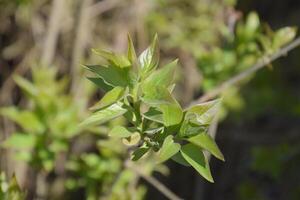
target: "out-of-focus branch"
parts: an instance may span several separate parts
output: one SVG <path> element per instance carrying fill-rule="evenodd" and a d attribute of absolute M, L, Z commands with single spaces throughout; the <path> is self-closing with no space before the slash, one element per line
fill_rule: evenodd
<path fill-rule="evenodd" d="M 89 27 L 88 28 L 89 23 L 90 15 L 88 8 L 92 2 L 92 0 L 84 0 L 80 2 L 80 9 L 78 18 L 78 22 L 77 26 L 72 55 L 71 67 L 72 81 L 72 86 L 71 91 L 75 94 L 75 98 L 78 96 L 80 96 L 81 90 L 78 88 L 80 84 L 79 75 L 80 70 L 79 65 L 79 63 L 83 55 L 87 42 L 87 38 Z"/>
<path fill-rule="evenodd" d="M 183 200 L 183 199 L 179 197 L 175 194 L 159 181 L 153 177 L 148 175 L 143 172 L 136 166 L 132 163 L 133 162 L 128 161 L 126 163 L 125 161 L 125 166 L 133 171 L 141 177 L 158 190 L 168 198 L 171 200 Z"/>
<path fill-rule="evenodd" d="M 202 73 L 197 71 L 197 64 L 194 58 L 188 52 L 178 50 L 178 55 L 179 59 L 182 64 L 183 68 L 184 83 L 183 90 L 184 91 L 182 99 L 183 105 L 187 105 L 193 98 L 195 92 L 199 87 L 199 86 L 203 80 Z"/>
<path fill-rule="evenodd" d="M 273 61 L 283 56 L 284 56 L 290 51 L 294 49 L 300 45 L 300 37 L 296 39 L 288 45 L 278 51 L 272 55 L 263 57 L 254 65 L 253 66 L 230 79 L 224 82 L 220 85 L 211 91 L 205 94 L 191 104 L 201 103 L 211 99 L 217 96 L 229 87 L 238 83 L 242 80 L 244 79 L 255 72 L 269 64 Z"/>
<path fill-rule="evenodd" d="M 101 14 L 102 14 L 102 13 L 114 8 L 115 7 L 120 3 L 120 0 L 105 0 L 101 1 L 95 4 L 90 6 L 87 8 L 89 13 L 90 13 L 91 18 L 95 17 Z"/>
<path fill-rule="evenodd" d="M 44 66 L 49 66 L 51 63 L 53 59 L 55 53 L 55 49 L 60 28 L 61 28 L 62 20 L 65 7 L 65 0 L 53 0 L 53 3 L 50 16 L 48 27 L 46 35 L 45 43 L 43 48 L 41 57 L 41 61 Z"/>

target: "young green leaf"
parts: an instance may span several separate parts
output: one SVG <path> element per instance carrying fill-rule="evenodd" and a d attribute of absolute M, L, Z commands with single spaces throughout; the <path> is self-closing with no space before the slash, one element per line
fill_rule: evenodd
<path fill-rule="evenodd" d="M 100 56 L 107 60 L 110 63 L 120 68 L 126 68 L 131 66 L 131 64 L 130 62 L 125 56 L 121 55 L 116 55 L 115 53 L 107 51 L 96 49 L 92 49 L 92 50 L 95 54 Z"/>
<path fill-rule="evenodd" d="M 184 120 L 182 124 L 181 125 L 178 135 L 179 137 L 183 138 L 187 138 L 192 137 L 201 133 L 206 132 L 207 132 L 207 126 L 202 126 L 198 124 L 193 123 L 189 120 Z"/>
<path fill-rule="evenodd" d="M 184 166 L 191 166 L 183 157 L 180 152 L 179 152 L 175 154 L 171 159 L 180 164 Z"/>
<path fill-rule="evenodd" d="M 94 113 L 82 122 L 79 126 L 82 128 L 90 125 L 101 124 L 113 119 L 122 115 L 128 111 L 122 107 L 122 103 L 118 103 L 118 102 L 102 110 L 98 111 Z"/>
<path fill-rule="evenodd" d="M 160 163 L 165 161 L 172 157 L 173 156 L 178 152 L 179 152 L 180 148 L 180 144 L 174 142 L 173 137 L 174 136 L 170 135 L 166 137 L 161 148 L 159 152 L 158 158 Z"/>
<path fill-rule="evenodd" d="M 248 16 L 246 21 L 245 28 L 246 39 L 250 39 L 254 36 L 260 25 L 260 21 L 258 16 L 255 12 L 251 12 Z"/>
<path fill-rule="evenodd" d="M 158 39 L 156 34 L 151 44 L 147 49 L 142 52 L 138 59 L 141 67 L 141 74 L 144 78 L 145 77 L 147 76 L 149 72 L 153 71 L 157 66 L 159 61 L 159 56 Z"/>
<path fill-rule="evenodd" d="M 145 130 L 144 133 L 148 135 L 154 135 L 163 131 L 164 129 L 164 127 L 159 127 L 157 128 L 150 128 Z"/>
<path fill-rule="evenodd" d="M 125 89 L 117 86 L 110 91 L 106 93 L 102 99 L 92 107 L 89 109 L 93 110 L 96 110 L 101 109 L 110 105 L 118 101 L 124 94 Z"/>
<path fill-rule="evenodd" d="M 174 100 L 167 88 L 161 87 L 150 87 L 146 90 L 143 90 L 144 96 L 141 98 L 143 102 L 144 102 L 149 105 L 154 106 L 158 106 L 161 104 L 170 104 L 174 103 Z"/>
<path fill-rule="evenodd" d="M 146 79 L 142 86 L 144 91 L 148 91 L 150 89 L 154 87 L 164 87 L 166 88 L 170 86 L 173 82 L 175 71 L 175 69 L 178 61 L 176 58 L 176 60 L 168 64 L 159 70 L 158 70 L 153 73 L 147 78 Z"/>
<path fill-rule="evenodd" d="M 214 139 L 209 136 L 209 135 L 205 133 L 201 133 L 196 136 L 189 138 L 187 140 L 192 143 L 208 151 L 217 158 L 223 161 L 225 161 L 224 157 L 214 140 Z"/>
<path fill-rule="evenodd" d="M 135 131 L 129 130 L 129 129 L 122 126 L 116 126 L 107 134 L 111 137 L 114 137 L 123 138 L 131 136 L 134 132 Z"/>
<path fill-rule="evenodd" d="M 134 63 L 135 62 L 137 58 L 134 46 L 131 38 L 129 34 L 128 37 L 128 47 L 127 54 L 128 60 L 132 63 Z"/>
<path fill-rule="evenodd" d="M 284 45 L 285 45 L 290 42 L 295 38 L 297 30 L 295 27 L 287 27 L 280 29 L 277 32 L 276 30 L 273 40 L 273 48 L 276 49 L 282 47 Z"/>
<path fill-rule="evenodd" d="M 157 109 L 153 107 L 150 107 L 148 111 L 142 114 L 145 118 L 150 120 L 153 121 L 163 124 L 164 123 L 163 116 L 162 112 Z"/>
<path fill-rule="evenodd" d="M 192 144 L 187 144 L 182 147 L 180 151 L 184 159 L 201 175 L 206 179 L 211 182 L 215 182 L 214 181 L 212 177 L 208 161 L 203 153 L 201 149 L 196 146 Z"/>
<path fill-rule="evenodd" d="M 168 126 L 172 126 L 178 124 L 182 121 L 183 115 L 182 109 L 178 103 L 175 103 L 171 104 L 164 104 L 159 106 L 163 114 L 163 117 L 164 125 L 168 127 Z"/>
<path fill-rule="evenodd" d="M 122 142 L 126 145 L 129 146 L 133 146 L 138 144 L 141 139 L 141 137 L 140 133 L 136 132 L 135 131 L 132 135 L 126 138 L 122 138 Z"/>
<path fill-rule="evenodd" d="M 88 79 L 96 85 L 101 89 L 105 91 L 106 92 L 107 92 L 113 89 L 113 86 L 110 85 L 106 83 L 105 82 L 101 77 L 87 77 L 87 79 Z"/>
<path fill-rule="evenodd" d="M 124 88 L 130 84 L 129 71 L 127 68 L 120 68 L 112 65 L 110 66 L 90 65 L 83 66 L 92 72 L 96 73 L 98 76 L 102 78 L 105 83 L 114 87 L 119 86 Z"/>
<path fill-rule="evenodd" d="M 210 124 L 217 113 L 219 108 L 220 102 L 219 100 L 213 100 L 215 101 L 211 101 L 204 103 L 195 105 L 187 109 L 186 119 L 188 119 L 192 121 L 194 123 L 202 125 L 208 125 Z"/>

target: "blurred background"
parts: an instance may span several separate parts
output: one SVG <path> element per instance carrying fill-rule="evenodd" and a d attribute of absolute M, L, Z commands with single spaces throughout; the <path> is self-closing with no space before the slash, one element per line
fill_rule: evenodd
<path fill-rule="evenodd" d="M 296 27 L 300 26 L 300 2 L 295 0 L 154 0 L 148 1 L 132 0 L 0 0 L 0 165 L 0 199 L 4 199 L 15 174 L 22 191 L 16 193 L 19 199 L 23 199 L 23 191 L 26 191 L 26 199 L 86 199 L 90 200 L 103 199 L 166 199 L 163 194 L 137 174 L 123 166 L 126 155 L 126 147 L 120 142 L 106 137 L 108 130 L 116 124 L 127 124 L 122 118 L 95 128 L 80 130 L 76 126 L 90 114 L 88 108 L 103 96 L 103 92 L 98 89 L 88 80 L 81 64 L 100 64 L 101 60 L 91 53 L 91 48 L 109 49 L 118 52 L 126 53 L 127 45 L 127 34 L 130 34 L 139 53 L 147 47 L 155 33 L 158 34 L 161 51 L 161 64 L 173 58 L 179 58 L 175 93 L 182 105 L 187 106 L 192 102 L 231 78 L 251 67 L 263 57 L 271 55 L 293 40 L 296 35 Z M 154 177 L 183 199 L 194 200 L 226 200 L 230 199 L 245 200 L 300 200 L 300 78 L 300 47 L 278 60 L 223 91 L 218 96 L 224 99 L 219 115 L 210 132 L 215 138 L 226 159 L 225 163 L 211 159 L 211 169 L 215 180 L 214 184 L 208 183 L 191 168 L 181 166 L 171 161 L 160 165 L 154 165 L 150 158 L 142 161 L 138 165 L 143 172 Z"/>

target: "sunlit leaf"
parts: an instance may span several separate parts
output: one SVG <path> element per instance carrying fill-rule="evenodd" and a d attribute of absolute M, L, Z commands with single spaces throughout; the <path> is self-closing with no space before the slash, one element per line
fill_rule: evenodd
<path fill-rule="evenodd" d="M 156 68 L 158 64 L 159 60 L 159 56 L 158 39 L 156 34 L 151 44 L 147 49 L 142 52 L 138 59 L 141 67 L 141 72 L 142 76 L 147 76 L 147 74 Z"/>
<path fill-rule="evenodd" d="M 133 146 L 138 144 L 141 139 L 140 133 L 136 132 L 134 132 L 131 136 L 127 138 L 123 138 L 122 141 L 125 145 L 129 146 Z"/>
<path fill-rule="evenodd" d="M 110 66 L 90 65 L 85 65 L 84 67 L 98 75 L 101 79 L 102 78 L 105 84 L 110 85 L 115 87 L 117 86 L 124 87 L 124 88 L 130 84 L 129 72 L 127 68 L 121 68 L 114 66 Z"/>
<path fill-rule="evenodd" d="M 200 148 L 192 144 L 188 144 L 183 146 L 182 146 L 181 150 L 180 150 L 183 157 L 196 171 L 206 179 L 211 182 L 214 182 L 212 177 L 208 161 Z"/>
<path fill-rule="evenodd" d="M 179 104 L 178 103 L 175 103 L 171 104 L 164 104 L 159 106 L 163 114 L 163 119 L 165 127 L 166 126 L 172 126 L 178 124 L 182 121 L 183 116 L 183 112 Z"/>
<path fill-rule="evenodd" d="M 170 86 L 173 82 L 175 70 L 178 60 L 176 58 L 176 60 L 168 64 L 162 68 L 158 70 L 153 73 L 147 78 L 146 79 L 142 86 L 144 91 L 148 91 L 150 89 L 154 87 L 164 87 L 166 88 Z"/>
<path fill-rule="evenodd" d="M 181 106 L 177 102 L 172 96 L 168 90 L 167 88 L 161 87 L 153 87 L 143 93 L 146 93 L 142 99 L 146 104 L 156 107 L 162 112 L 163 121 L 165 125 L 166 126 L 170 126 L 178 124 L 181 122 L 183 116 L 183 112 Z M 151 117 L 156 113 L 151 112 L 146 114 L 146 118 L 147 117 L 147 115 Z M 158 117 L 160 116 L 155 116 Z"/>
<path fill-rule="evenodd" d="M 251 12 L 247 17 L 247 18 L 245 26 L 245 31 L 247 39 L 248 39 L 254 36 L 255 32 L 258 30 L 260 23 L 259 17 L 258 16 L 255 12 Z"/>
<path fill-rule="evenodd" d="M 186 138 L 192 137 L 201 133 L 206 132 L 207 132 L 208 128 L 207 126 L 203 126 L 198 124 L 193 123 L 189 120 L 184 120 L 182 124 L 181 125 L 178 135 L 180 137 L 188 137 Z"/>
<path fill-rule="evenodd" d="M 113 89 L 113 86 L 110 85 L 106 83 L 105 82 L 101 77 L 87 77 L 87 79 L 88 79 L 96 85 L 101 89 L 107 92 L 107 91 L 111 91 L 109 90 Z"/>
<path fill-rule="evenodd" d="M 105 94 L 103 98 L 92 107 L 89 109 L 94 110 L 96 110 L 101 109 L 110 105 L 118 101 L 123 95 L 125 90 L 121 87 L 115 87 L 110 91 Z"/>
<path fill-rule="evenodd" d="M 173 137 L 174 136 L 170 135 L 166 137 L 160 150 L 158 155 L 159 161 L 159 162 L 163 162 L 167 160 L 173 156 L 178 152 L 179 152 L 180 148 L 180 144 L 174 142 Z"/>
<path fill-rule="evenodd" d="M 80 125 L 81 128 L 84 127 L 96 124 L 98 124 L 98 125 L 106 122 L 120 116 L 124 114 L 127 110 L 123 108 L 121 103 L 116 103 L 104 109 L 91 114 L 91 116 L 84 120 Z"/>
<path fill-rule="evenodd" d="M 173 160 L 178 163 L 184 166 L 191 166 L 183 157 L 180 152 L 176 153 L 172 158 L 172 160 Z"/>
<path fill-rule="evenodd" d="M 95 54 L 100 56 L 107 60 L 110 63 L 118 67 L 123 68 L 129 67 L 131 66 L 130 62 L 125 56 L 121 55 L 116 55 L 115 53 L 107 51 L 96 49 L 92 49 L 92 50 Z"/>
<path fill-rule="evenodd" d="M 276 30 L 273 40 L 273 48 L 279 48 L 286 44 L 290 42 L 295 38 L 297 30 L 295 27 L 287 27 L 280 29 L 277 32 Z"/>
<path fill-rule="evenodd" d="M 150 108 L 147 112 L 143 113 L 143 115 L 145 118 L 150 120 L 153 121 L 160 123 L 164 124 L 162 123 L 164 122 L 163 120 L 163 116 L 162 112 L 157 109 L 153 107 L 150 107 Z"/>
<path fill-rule="evenodd" d="M 201 133 L 196 136 L 189 138 L 188 141 L 208 151 L 217 158 L 223 161 L 225 161 L 224 157 L 214 140 L 211 136 L 205 133 Z"/>
<path fill-rule="evenodd" d="M 122 138 L 131 136 L 131 135 L 135 132 L 131 130 L 122 126 L 116 126 L 107 134 L 111 137 L 115 137 Z"/>
<path fill-rule="evenodd" d="M 134 46 L 131 38 L 129 34 L 128 37 L 128 47 L 127 54 L 128 60 L 132 63 L 134 63 L 135 62 L 137 58 Z"/>
<path fill-rule="evenodd" d="M 195 105 L 187 109 L 186 119 L 188 119 L 194 122 L 202 125 L 206 125 L 210 124 L 217 113 L 219 109 L 220 104 L 220 100 L 213 100 L 215 101 L 211 101 L 200 104 Z"/>
<path fill-rule="evenodd" d="M 144 133 L 146 133 L 148 135 L 154 135 L 158 133 L 163 131 L 164 129 L 164 127 L 159 127 L 157 128 L 150 128 L 144 131 Z"/>
<path fill-rule="evenodd" d="M 168 90 L 167 88 L 161 87 L 152 87 L 145 90 L 143 90 L 144 95 L 142 98 L 142 99 L 145 103 L 150 105 L 157 106 L 161 104 L 175 103 L 174 102 L 174 100 L 172 96 Z"/>

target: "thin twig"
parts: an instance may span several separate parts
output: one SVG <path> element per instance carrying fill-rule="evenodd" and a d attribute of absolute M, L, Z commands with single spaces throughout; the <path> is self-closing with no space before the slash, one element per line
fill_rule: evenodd
<path fill-rule="evenodd" d="M 281 49 L 277 51 L 277 52 L 270 56 L 265 56 L 260 59 L 257 63 L 248 69 L 238 74 L 232 78 L 224 82 L 220 85 L 211 91 L 205 94 L 191 104 L 201 103 L 211 99 L 215 97 L 221 93 L 226 89 L 231 86 L 236 84 L 245 78 L 262 68 L 269 64 L 273 61 L 283 56 L 284 56 L 290 51 L 294 49 L 300 45 L 300 37 L 296 39 L 288 45 Z"/>
<path fill-rule="evenodd" d="M 62 15 L 63 17 L 65 6 L 64 8 L 65 0 L 54 0 L 53 3 L 51 11 L 46 38 L 42 53 L 41 60 L 42 64 L 45 66 L 49 66 L 51 63 L 53 59 L 55 53 L 55 49 L 60 28 L 61 28 L 62 23 Z"/>
<path fill-rule="evenodd" d="M 183 200 L 183 199 L 179 197 L 159 181 L 153 177 L 148 175 L 143 172 L 131 162 L 129 161 L 128 160 L 125 164 L 126 167 L 130 169 L 136 173 L 145 180 L 158 190 L 168 198 L 171 200 Z"/>

